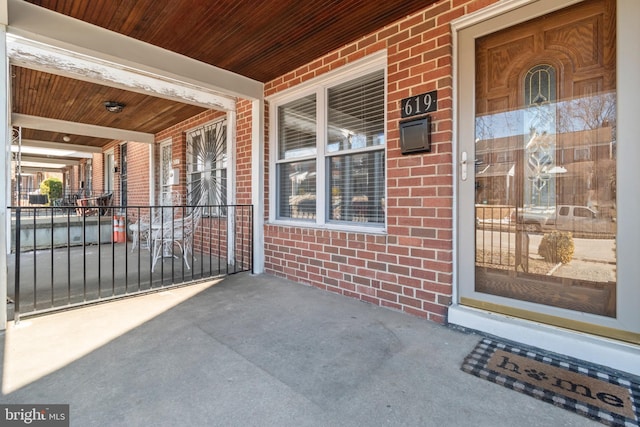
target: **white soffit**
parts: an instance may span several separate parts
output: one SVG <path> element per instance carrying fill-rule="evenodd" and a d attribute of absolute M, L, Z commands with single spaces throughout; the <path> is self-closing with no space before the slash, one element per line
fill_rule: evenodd
<path fill-rule="evenodd" d="M 205 107 L 231 111 L 235 110 L 235 98 L 263 99 L 263 84 L 257 81 L 97 26 L 18 0 L 8 0 L 9 25 L 7 31 L 7 49 L 11 62 L 18 65 L 69 77 Z"/>

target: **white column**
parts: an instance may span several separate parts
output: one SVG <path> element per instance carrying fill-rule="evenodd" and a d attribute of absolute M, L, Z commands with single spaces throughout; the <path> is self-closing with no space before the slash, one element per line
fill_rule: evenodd
<path fill-rule="evenodd" d="M 149 205 L 156 205 L 155 190 L 155 160 L 156 144 L 149 144 L 149 183 L 150 183 L 148 191 L 149 191 Z"/>
<path fill-rule="evenodd" d="M 264 272 L 264 214 L 265 210 L 264 201 L 264 187 L 265 183 L 264 176 L 265 171 L 264 164 L 264 155 L 265 151 L 264 146 L 264 128 L 265 124 L 264 115 L 264 99 L 252 100 L 252 161 L 251 165 L 253 215 L 254 219 L 253 224 L 254 234 L 253 245 L 253 270 L 255 274 L 260 274 Z"/>
<path fill-rule="evenodd" d="M 0 223 L 6 225 L 0 228 L 0 261 L 0 330 L 6 329 L 7 319 L 7 288 L 8 284 L 7 255 L 10 249 L 11 233 L 11 219 L 6 206 L 10 203 L 10 190 L 11 154 L 10 149 L 12 138 L 12 132 L 10 122 L 10 96 L 9 65 L 6 48 L 6 13 L 7 7 L 6 0 L 0 0 L 0 7 L 5 13 L 0 12 L 0 18 L 4 22 L 0 22 L 0 129 L 4 134 L 4 145 L 2 150 L 4 161 L 0 162 L 0 176 L 4 176 L 4 185 L 0 185 Z"/>
<path fill-rule="evenodd" d="M 235 205 L 237 202 L 236 192 L 237 186 L 236 165 L 237 155 L 236 157 L 237 145 L 236 135 L 237 123 L 237 116 L 235 111 L 227 111 L 227 128 L 226 132 L 227 144 L 227 205 Z M 235 265 L 236 261 L 235 256 L 235 229 L 236 225 L 234 212 L 229 211 L 227 217 L 227 261 L 228 265 Z"/>

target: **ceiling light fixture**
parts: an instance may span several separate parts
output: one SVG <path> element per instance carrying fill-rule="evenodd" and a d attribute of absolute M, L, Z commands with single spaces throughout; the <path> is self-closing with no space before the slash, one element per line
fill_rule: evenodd
<path fill-rule="evenodd" d="M 119 113 L 124 109 L 125 105 L 125 104 L 114 101 L 107 101 L 103 103 L 107 111 L 114 113 Z"/>
<path fill-rule="evenodd" d="M 64 135 L 62 139 L 63 139 L 64 142 L 70 142 L 71 140 L 70 136 L 68 135 Z"/>

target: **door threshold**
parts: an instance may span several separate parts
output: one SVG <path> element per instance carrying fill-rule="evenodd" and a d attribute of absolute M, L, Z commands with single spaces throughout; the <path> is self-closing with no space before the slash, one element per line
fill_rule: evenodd
<path fill-rule="evenodd" d="M 458 305 L 452 305 L 448 311 L 448 323 L 468 329 L 478 331 L 572 357 L 640 376 L 640 346 L 543 324 L 474 308 Z"/>

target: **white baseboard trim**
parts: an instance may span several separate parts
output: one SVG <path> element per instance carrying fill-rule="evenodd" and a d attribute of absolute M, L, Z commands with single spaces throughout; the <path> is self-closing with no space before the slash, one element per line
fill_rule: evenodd
<path fill-rule="evenodd" d="M 564 329 L 468 307 L 454 305 L 448 308 L 448 323 L 493 335 L 524 344 L 541 348 L 550 351 L 640 376 L 640 346 Z"/>

